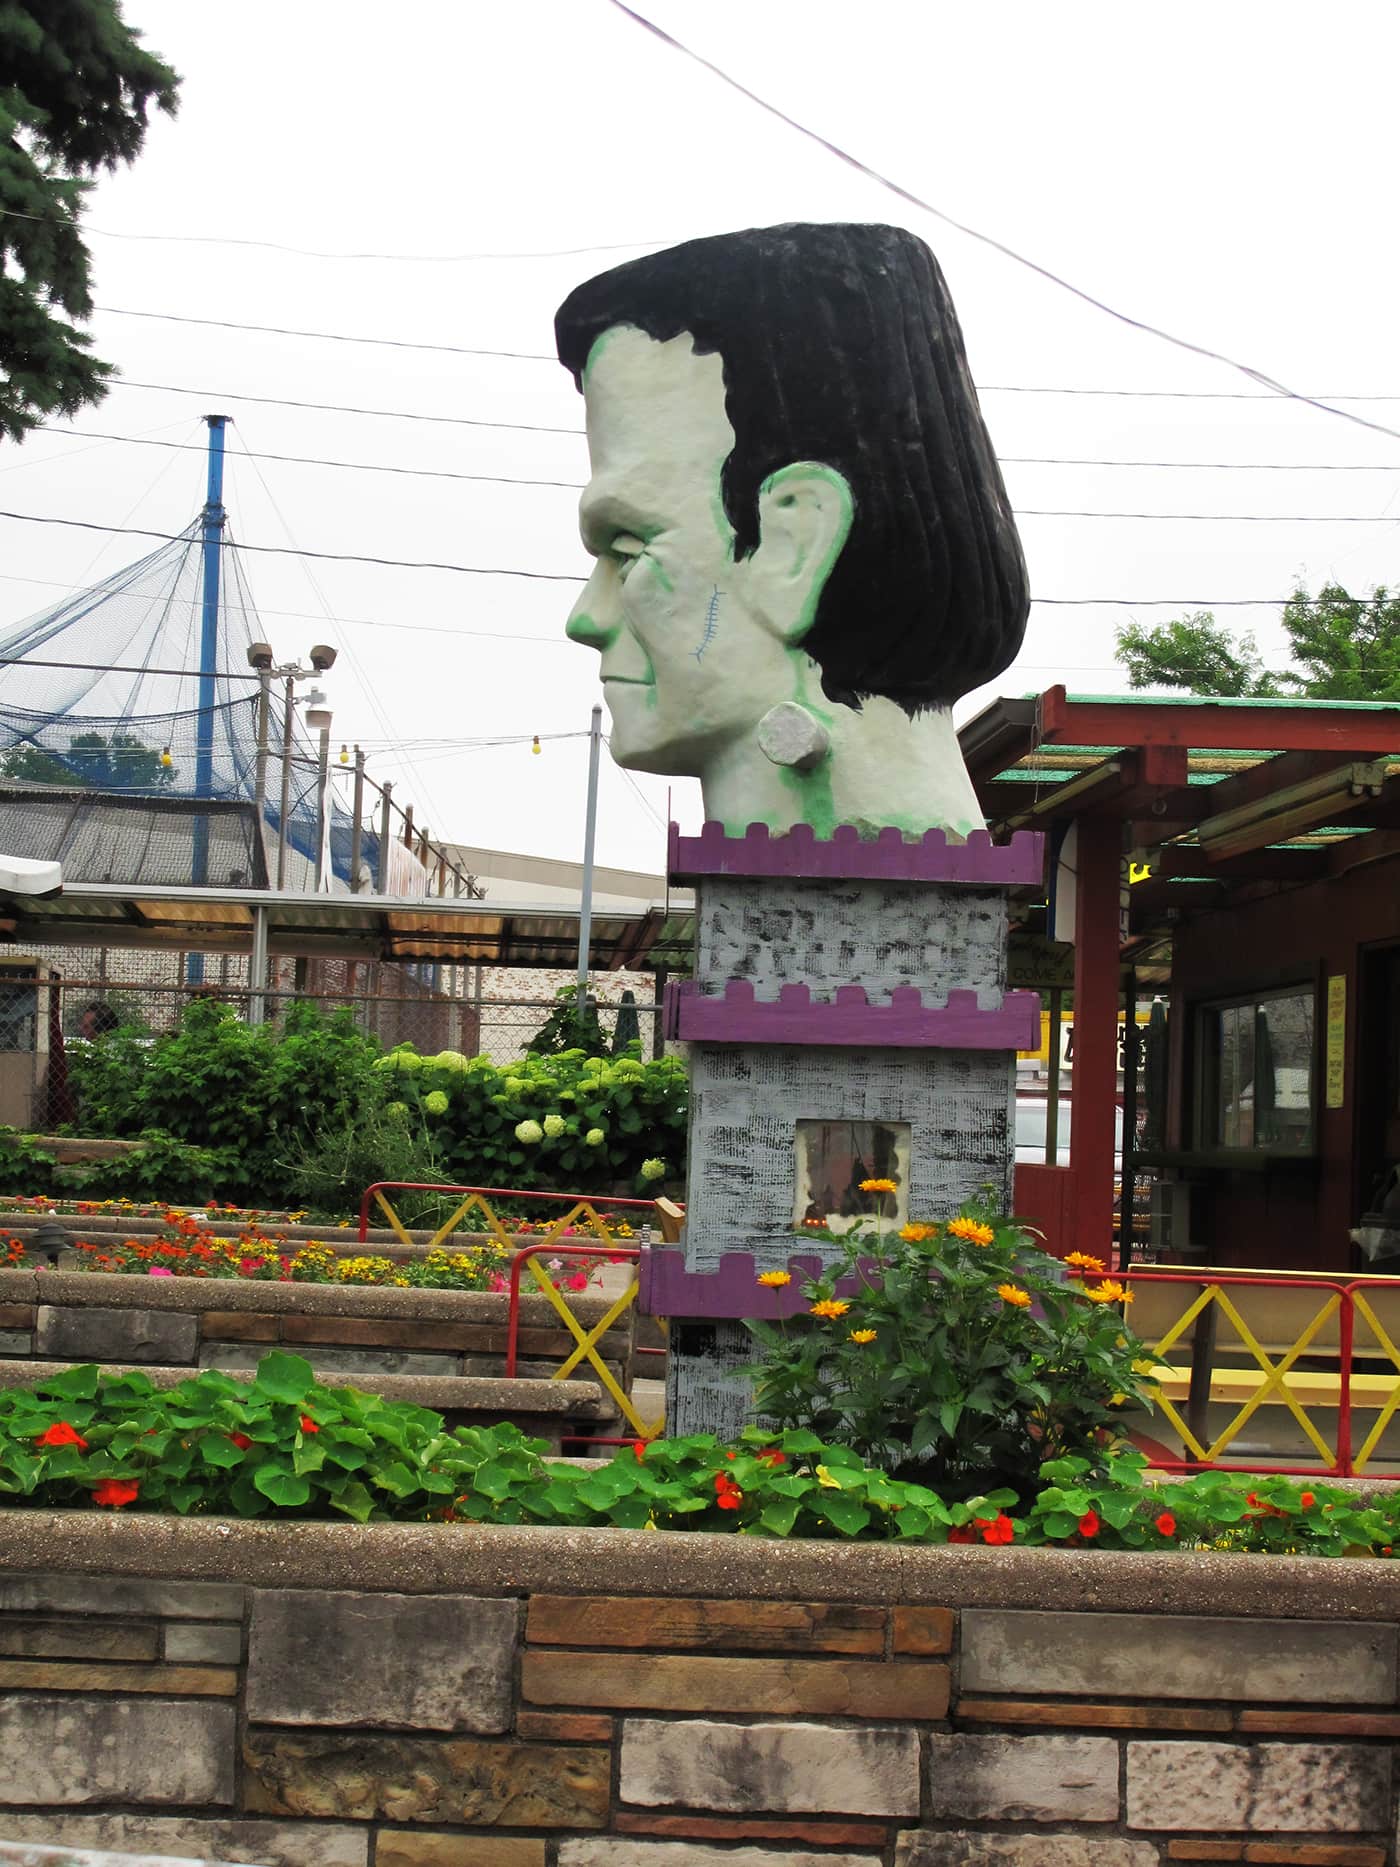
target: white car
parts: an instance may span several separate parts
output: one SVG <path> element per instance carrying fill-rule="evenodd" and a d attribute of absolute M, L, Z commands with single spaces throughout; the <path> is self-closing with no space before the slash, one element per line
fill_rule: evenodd
<path fill-rule="evenodd" d="M 1016 1164 L 1046 1164 L 1048 1101 L 1046 1096 L 1020 1092 L 1015 1099 L 1014 1155 Z M 1055 1164 L 1068 1167 L 1070 1160 L 1071 1102 L 1067 1095 L 1059 1098 Z M 1121 1170 L 1122 1108 L 1118 1105 L 1115 1109 L 1115 1167 Z"/>

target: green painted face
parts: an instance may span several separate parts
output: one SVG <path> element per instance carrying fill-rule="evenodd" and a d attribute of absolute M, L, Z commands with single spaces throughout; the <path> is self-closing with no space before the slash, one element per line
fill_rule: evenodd
<path fill-rule="evenodd" d="M 583 378 L 592 475 L 580 503 L 581 531 L 596 567 L 568 623 L 569 636 L 596 649 L 612 720 L 611 743 L 616 761 L 633 768 L 701 777 L 752 737 L 766 710 L 811 683 L 810 664 L 799 646 L 849 523 L 849 502 L 840 475 L 828 475 L 841 492 L 843 521 L 834 536 L 808 537 L 797 475 L 821 475 L 826 469 L 783 468 L 762 491 L 771 506 L 777 540 L 736 563 L 733 532 L 723 508 L 719 476 L 735 442 L 725 405 L 722 362 L 715 354 L 697 355 L 687 334 L 662 343 L 631 327 L 618 327 L 595 343 Z"/>

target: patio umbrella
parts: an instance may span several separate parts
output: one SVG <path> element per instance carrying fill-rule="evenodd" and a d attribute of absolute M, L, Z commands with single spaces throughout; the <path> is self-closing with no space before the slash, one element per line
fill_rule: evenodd
<path fill-rule="evenodd" d="M 1168 1089 L 1168 1019 L 1166 1006 L 1160 998 L 1154 998 L 1144 1039 L 1142 1075 L 1144 1110 L 1141 1147 L 1145 1153 L 1161 1149 L 1165 1144 L 1167 1095 Z"/>

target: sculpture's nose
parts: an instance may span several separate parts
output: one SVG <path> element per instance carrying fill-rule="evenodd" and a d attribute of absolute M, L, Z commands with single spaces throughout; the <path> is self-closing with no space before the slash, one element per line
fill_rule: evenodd
<path fill-rule="evenodd" d="M 616 636 L 622 618 L 617 599 L 616 575 L 607 559 L 599 559 L 567 622 L 566 633 L 569 639 L 602 653 Z"/>

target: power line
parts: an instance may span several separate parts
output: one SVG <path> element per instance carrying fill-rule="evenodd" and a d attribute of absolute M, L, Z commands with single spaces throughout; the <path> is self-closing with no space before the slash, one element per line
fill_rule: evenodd
<path fill-rule="evenodd" d="M 93 308 L 103 314 L 158 321 L 335 342 L 459 355 L 549 362 L 557 367 L 559 359 L 552 353 L 532 353 L 490 348 L 408 340 L 286 327 L 278 327 L 246 322 L 98 305 Z"/>
<path fill-rule="evenodd" d="M 290 556 L 321 561 L 361 563 L 394 568 L 429 569 L 469 575 L 517 577 L 530 580 L 584 584 L 587 580 L 584 575 L 544 572 L 508 567 L 471 566 L 442 561 L 404 560 L 361 554 L 315 551 L 293 546 L 255 545 L 226 538 L 226 549 L 239 552 Z M 1274 605 L 1293 601 L 1293 596 L 1258 599 L 1222 599 L 1034 598 L 1040 604 L 1092 604 L 1199 607 Z M 173 542 L 191 537 L 190 531 L 174 534 L 139 528 L 0 510 L 0 518 L 115 534 L 122 533 Z M 1213 515 L 1082 513 L 1037 513 L 1032 516 L 1063 516 L 1185 519 Z M 1370 523 L 1384 522 L 1367 518 L 1286 522 L 1327 522 Z M 1259 519 L 1269 515 L 1251 515 Z"/>
<path fill-rule="evenodd" d="M 1153 469 L 1326 472 L 1339 471 L 1397 473 L 1394 463 L 1348 463 L 1177 461 L 1066 457 L 1024 457 L 1001 455 L 1001 465 L 1041 465 L 1109 468 L 1146 468 Z M 297 456 L 242 448 L 242 458 L 413 477 L 425 477 L 481 483 L 532 486 L 580 490 L 585 483 L 527 476 L 507 476 L 343 460 L 329 457 Z M 52 423 L 38 423 L 37 429 L 67 438 L 157 447 L 206 454 L 206 444 L 186 443 L 67 427 Z"/>
<path fill-rule="evenodd" d="M 1298 393 L 1260 370 L 1124 313 L 1002 242 L 956 219 L 788 114 L 620 0 L 610 0 L 618 12 L 675 51 L 698 64 L 750 102 L 898 198 L 990 248 L 1115 320 L 1185 351 L 1223 365 L 1251 379 L 1266 390 L 1399 440 L 1400 432 L 1315 398 Z"/>
<path fill-rule="evenodd" d="M 335 342 L 409 349 L 426 352 L 559 363 L 554 353 L 537 353 L 285 327 L 98 305 L 95 310 L 112 315 Z M 977 384 L 979 393 L 1041 394 L 1180 399 L 1279 400 L 1275 392 L 1207 391 L 1105 388 L 1034 385 Z M 1400 394 L 1354 394 L 1318 392 L 1303 398 L 1308 401 L 1400 402 Z"/>
<path fill-rule="evenodd" d="M 244 448 L 238 457 L 253 460 L 265 460 L 412 477 L 426 477 L 482 483 L 552 487 L 580 490 L 584 483 L 520 476 L 509 476 L 420 468 L 263 452 Z M 36 428 L 66 437 L 151 446 L 207 454 L 207 444 L 149 440 L 140 437 L 65 428 L 59 424 L 39 423 Z"/>
<path fill-rule="evenodd" d="M 552 434 L 583 436 L 585 429 L 419 413 L 288 399 L 136 381 L 121 376 L 107 386 L 113 388 L 133 388 L 195 396 L 208 401 L 229 401 L 433 423 Z"/>
<path fill-rule="evenodd" d="M 628 251 L 667 244 L 665 240 L 594 244 L 562 249 L 518 251 L 481 251 L 452 254 L 356 252 L 302 248 L 272 241 L 226 236 L 148 233 L 113 230 L 70 219 L 29 214 L 4 207 L 0 215 L 107 238 L 145 242 L 218 245 L 269 250 L 307 258 L 356 261 L 381 261 L 391 263 L 457 263 L 546 259 L 578 256 L 594 252 Z"/>
<path fill-rule="evenodd" d="M 252 544 L 226 539 L 225 548 L 236 552 L 291 556 L 307 559 L 363 563 L 397 568 L 434 569 L 464 574 L 518 577 L 533 580 L 582 584 L 587 578 L 576 574 L 552 573 L 514 568 L 470 566 L 436 561 L 403 560 L 358 554 L 314 551 L 299 547 Z M 107 533 L 123 533 L 174 542 L 190 538 L 189 530 L 177 534 L 126 526 L 113 526 L 78 520 L 0 510 L 0 518 L 54 525 Z"/>

